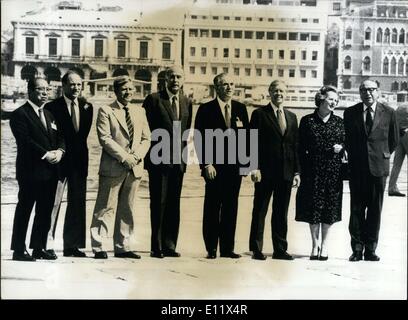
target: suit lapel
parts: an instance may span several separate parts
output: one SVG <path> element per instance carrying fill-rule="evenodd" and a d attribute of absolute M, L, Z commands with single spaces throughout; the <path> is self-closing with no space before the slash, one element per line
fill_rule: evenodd
<path fill-rule="evenodd" d="M 377 102 L 376 109 L 374 116 L 373 125 L 371 132 L 373 132 L 378 125 L 380 121 L 382 118 L 382 114 L 384 111 L 383 105 Z"/>
<path fill-rule="evenodd" d="M 287 110 L 284 108 L 283 107 L 284 113 L 284 114 L 286 122 L 286 129 L 283 135 L 283 136 L 287 136 L 286 135 L 291 129 L 292 124 L 291 117 Z"/>
<path fill-rule="evenodd" d="M 44 127 L 39 117 L 33 109 L 31 105 L 28 102 L 27 105 L 27 114 L 28 116 L 35 125 L 39 128 L 42 133 L 48 137 L 49 137 L 47 129 L 45 128 Z M 49 128 L 49 124 L 46 117 L 47 128 L 48 126 Z"/>
<path fill-rule="evenodd" d="M 172 110 L 170 102 L 169 97 L 166 91 L 165 90 L 160 93 L 161 100 L 160 98 L 161 103 L 168 114 L 171 120 L 172 121 L 173 121 L 177 120 Z M 179 102 L 180 104 L 180 100 L 179 98 Z"/>
<path fill-rule="evenodd" d="M 217 99 L 214 99 L 214 104 L 213 104 L 216 109 L 214 116 L 217 115 L 216 122 L 217 123 L 218 123 L 217 127 L 219 127 L 226 131 L 227 128 L 224 116 L 221 110 L 221 107 Z M 231 106 L 231 125 L 232 123 L 232 104 Z"/>
<path fill-rule="evenodd" d="M 113 112 L 114 115 L 118 121 L 120 125 L 124 130 L 127 134 L 129 137 L 129 134 L 128 130 L 125 116 L 125 112 L 121 109 L 117 102 L 118 101 L 116 101 L 111 104 L 111 105 Z"/>
<path fill-rule="evenodd" d="M 267 116 L 271 122 L 272 124 L 272 125 L 279 134 L 281 137 L 282 135 L 282 133 L 280 128 L 277 122 L 277 119 L 274 111 L 271 105 L 272 104 L 268 104 L 268 105 L 264 107 L 267 109 L 265 109 Z"/>

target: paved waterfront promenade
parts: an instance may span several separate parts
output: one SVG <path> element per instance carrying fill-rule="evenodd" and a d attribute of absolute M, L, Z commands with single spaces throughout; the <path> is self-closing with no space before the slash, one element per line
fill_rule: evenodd
<path fill-rule="evenodd" d="M 1 299 L 261 299 L 407 299 L 407 198 L 385 197 L 379 245 L 377 251 L 381 262 L 348 262 L 350 253 L 348 227 L 349 213 L 349 190 L 346 182 L 343 204 L 343 220 L 333 226 L 328 261 L 309 261 L 310 239 L 308 225 L 294 221 L 294 190 L 289 213 L 289 252 L 295 255 L 295 261 L 271 260 L 272 249 L 269 224 L 266 225 L 265 240 L 265 253 L 269 256 L 266 261 L 252 261 L 248 248 L 249 231 L 251 219 L 253 185 L 246 181 L 241 193 L 236 238 L 236 252 L 243 254 L 242 258 L 237 260 L 222 258 L 207 260 L 201 232 L 203 197 L 203 181 L 183 192 L 181 224 L 178 249 L 182 253 L 182 258 L 171 258 L 157 259 L 149 257 L 150 237 L 149 202 L 147 188 L 143 184 L 137 206 L 135 249 L 143 256 L 141 260 L 120 259 L 114 258 L 111 250 L 109 260 L 96 260 L 92 258 L 89 238 L 86 250 L 90 257 L 82 259 L 62 257 L 62 222 L 57 229 L 56 251 L 59 258 L 54 261 L 20 262 L 12 261 L 10 247 L 11 231 L 15 205 L 12 200 L 16 195 L 10 195 L 10 201 L 2 201 L 1 210 Z M 89 193 L 87 203 L 88 227 L 94 206 L 95 194 Z M 405 168 L 400 177 L 399 185 L 403 192 L 407 192 L 407 173 Z M 192 167 L 185 179 L 198 174 L 198 167 Z M 65 213 L 65 202 L 61 210 Z M 270 212 L 267 217 L 270 222 Z"/>

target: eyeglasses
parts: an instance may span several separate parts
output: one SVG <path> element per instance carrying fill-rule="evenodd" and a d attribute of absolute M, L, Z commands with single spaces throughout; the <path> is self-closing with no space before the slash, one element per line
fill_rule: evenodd
<path fill-rule="evenodd" d="M 379 88 L 361 88 L 360 91 L 363 92 L 369 92 L 371 93 L 377 90 Z"/>

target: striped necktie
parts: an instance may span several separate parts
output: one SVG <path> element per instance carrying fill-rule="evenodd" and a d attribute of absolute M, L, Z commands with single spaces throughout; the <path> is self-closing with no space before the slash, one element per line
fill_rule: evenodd
<path fill-rule="evenodd" d="M 132 121 L 130 115 L 128 106 L 124 106 L 126 121 L 128 129 L 130 140 L 129 138 L 130 144 L 130 146 L 132 146 L 134 134 L 134 129 Z"/>

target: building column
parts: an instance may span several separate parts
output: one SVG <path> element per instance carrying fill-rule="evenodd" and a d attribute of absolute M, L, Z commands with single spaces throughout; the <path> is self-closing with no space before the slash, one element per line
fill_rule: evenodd
<path fill-rule="evenodd" d="M 21 80 L 21 71 L 23 67 L 21 64 L 15 64 L 14 69 L 14 75 L 13 75 L 15 79 Z"/>
<path fill-rule="evenodd" d="M 151 91 L 153 92 L 157 91 L 158 79 L 158 69 L 154 70 L 151 71 L 152 76 L 151 81 Z"/>

